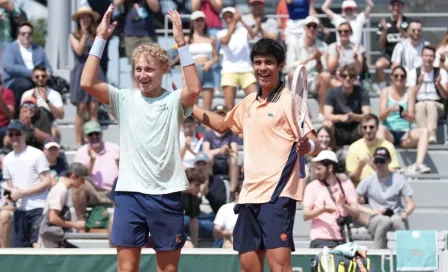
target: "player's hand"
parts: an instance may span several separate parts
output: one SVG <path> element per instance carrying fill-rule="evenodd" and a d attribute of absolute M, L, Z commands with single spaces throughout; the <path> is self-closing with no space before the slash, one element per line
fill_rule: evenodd
<path fill-rule="evenodd" d="M 117 24 L 117 22 L 115 21 L 111 23 L 111 17 L 115 7 L 114 6 L 113 4 L 110 4 L 101 22 L 97 28 L 97 36 L 102 39 L 107 40 L 112 34 Z"/>
<path fill-rule="evenodd" d="M 171 20 L 173 27 L 173 37 L 178 46 L 184 45 L 186 44 L 185 39 L 183 32 L 182 20 L 179 14 L 176 10 L 170 10 L 168 11 L 169 19 Z"/>
<path fill-rule="evenodd" d="M 309 153 L 311 149 L 311 146 L 309 142 L 310 140 L 306 137 L 301 137 L 297 143 L 296 148 L 297 153 L 301 155 L 305 155 Z"/>

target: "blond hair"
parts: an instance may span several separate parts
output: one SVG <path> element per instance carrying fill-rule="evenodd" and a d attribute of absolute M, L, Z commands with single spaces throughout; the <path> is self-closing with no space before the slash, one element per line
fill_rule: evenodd
<path fill-rule="evenodd" d="M 133 51 L 132 56 L 132 62 L 134 66 L 136 62 L 142 56 L 146 58 L 146 57 L 150 56 L 155 58 L 161 62 L 163 64 L 168 64 L 169 60 L 167 51 L 163 49 L 158 45 L 154 43 L 150 43 L 152 44 L 144 44 L 139 46 Z"/>

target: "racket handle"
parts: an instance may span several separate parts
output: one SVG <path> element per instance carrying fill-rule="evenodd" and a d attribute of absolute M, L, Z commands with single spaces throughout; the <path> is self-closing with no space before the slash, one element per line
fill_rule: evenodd
<path fill-rule="evenodd" d="M 306 176 L 305 169 L 305 159 L 304 155 L 299 155 L 299 178 L 304 178 Z"/>

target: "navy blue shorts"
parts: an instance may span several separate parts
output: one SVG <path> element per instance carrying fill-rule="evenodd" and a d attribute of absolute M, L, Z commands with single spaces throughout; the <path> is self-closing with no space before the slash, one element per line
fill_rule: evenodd
<path fill-rule="evenodd" d="M 154 250 L 163 251 L 169 251 L 182 248 L 185 242 L 184 223 L 184 206 L 181 196 L 181 192 L 177 192 L 163 195 L 150 195 L 132 192 L 116 192 L 115 199 L 115 207 L 111 238 L 110 238 L 112 245 L 123 247 L 144 247 L 148 245 L 148 234 L 151 234 Z"/>
<path fill-rule="evenodd" d="M 280 197 L 273 203 L 270 202 L 262 204 L 240 204 L 235 207 L 239 210 L 237 222 L 234 229 L 233 236 L 233 240 L 234 250 L 241 252 L 272 249 L 282 247 L 290 247 L 294 252 L 293 232 L 293 228 L 296 209 L 296 200 L 285 197 Z"/>
<path fill-rule="evenodd" d="M 17 248 L 18 247 L 32 247 L 33 243 L 37 243 L 39 230 L 37 224 L 43 213 L 43 208 L 38 208 L 32 210 L 26 211 L 16 210 L 13 215 L 13 246 Z"/>
<path fill-rule="evenodd" d="M 406 131 L 390 131 L 393 136 L 394 140 L 394 145 L 396 146 L 400 146 L 401 144 L 401 143 L 403 136 L 408 132 Z"/>

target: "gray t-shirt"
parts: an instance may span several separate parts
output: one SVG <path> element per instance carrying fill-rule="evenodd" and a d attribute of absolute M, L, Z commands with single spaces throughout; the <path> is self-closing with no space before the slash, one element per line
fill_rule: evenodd
<path fill-rule="evenodd" d="M 119 90 L 109 84 L 109 95 L 110 103 L 108 108 L 118 121 L 120 134 L 120 159 L 119 176 L 115 191 L 137 192 L 147 194 L 165 194 L 182 191 L 188 188 L 188 183 L 180 155 L 179 135 L 181 125 L 185 118 L 191 114 L 192 107 L 184 109 L 180 100 L 181 91 L 166 91 L 160 96 L 156 98 L 146 98 L 137 90 L 123 89 Z"/>
<path fill-rule="evenodd" d="M 413 192 L 405 176 L 401 174 L 392 172 L 386 181 L 384 182 L 379 181 L 377 173 L 371 174 L 359 183 L 357 187 L 357 192 L 366 199 L 372 209 L 384 209 L 391 208 L 396 214 L 404 210 L 402 199 L 404 197 L 412 196 Z"/>
<path fill-rule="evenodd" d="M 355 61 L 354 55 L 354 51 L 356 46 L 356 44 L 352 42 L 350 42 L 347 48 L 340 47 L 340 54 L 338 60 L 338 68 L 341 68 L 348 65 L 354 65 Z M 331 56 L 336 57 L 338 56 L 337 47 L 339 43 L 335 42 L 335 43 L 330 44 L 328 48 L 328 55 Z M 360 44 L 358 50 L 358 55 L 362 55 L 365 51 L 364 47 Z"/>

